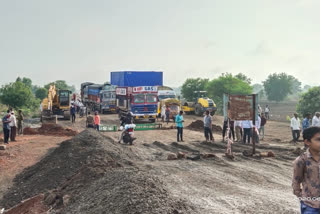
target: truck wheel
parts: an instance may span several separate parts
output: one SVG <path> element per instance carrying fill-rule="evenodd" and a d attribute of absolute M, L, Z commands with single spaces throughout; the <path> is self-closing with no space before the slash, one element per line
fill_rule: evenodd
<path fill-rule="evenodd" d="M 215 114 L 215 111 L 211 111 L 210 114 L 212 116 L 216 115 Z"/>

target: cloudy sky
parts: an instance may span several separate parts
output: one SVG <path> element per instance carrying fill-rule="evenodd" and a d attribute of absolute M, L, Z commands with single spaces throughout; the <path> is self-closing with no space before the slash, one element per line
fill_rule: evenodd
<path fill-rule="evenodd" d="M 320 55 L 320 0 L 314 0 L 121 0 L 0 0 L 0 85 L 13 81 L 19 76 L 30 77 L 35 84 L 42 85 L 53 80 L 63 79 L 79 88 L 81 82 L 90 81 L 101 83 L 109 80 L 110 71 L 133 70 L 152 70 L 164 72 L 164 85 L 180 86 L 187 77 L 199 77 L 214 78 L 225 72 L 237 73 L 241 72 L 251 77 L 256 84 L 262 81 L 271 73 L 284 72 L 293 75 L 305 84 L 318 85 L 320 66 L 318 59 Z"/>

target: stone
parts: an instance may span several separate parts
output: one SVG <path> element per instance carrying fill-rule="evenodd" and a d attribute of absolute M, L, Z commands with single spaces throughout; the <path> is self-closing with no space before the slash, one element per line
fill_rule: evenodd
<path fill-rule="evenodd" d="M 167 160 L 177 160 L 178 158 L 176 154 L 175 154 L 172 153 L 168 155 Z"/>

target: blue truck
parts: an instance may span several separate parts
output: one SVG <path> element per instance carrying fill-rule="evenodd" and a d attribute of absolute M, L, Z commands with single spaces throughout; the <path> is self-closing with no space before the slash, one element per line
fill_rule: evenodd
<path fill-rule="evenodd" d="M 81 84 L 81 93 L 82 103 L 89 109 L 95 111 L 99 111 L 100 113 L 111 112 L 116 112 L 116 98 L 115 94 L 116 86 L 114 86 L 108 83 L 102 84 L 96 84 L 88 82 Z"/>
<path fill-rule="evenodd" d="M 123 72 L 111 72 L 111 85 L 117 85 L 116 91 L 117 109 L 120 117 L 130 113 L 132 114 L 135 121 L 140 120 L 144 120 L 146 119 L 152 122 L 155 122 L 157 116 L 158 102 L 158 86 L 162 86 L 163 82 L 163 72 L 158 72 L 127 71 Z"/>

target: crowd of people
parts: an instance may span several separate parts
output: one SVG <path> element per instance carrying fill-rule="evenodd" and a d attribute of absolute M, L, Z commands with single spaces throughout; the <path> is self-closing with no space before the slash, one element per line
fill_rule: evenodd
<path fill-rule="evenodd" d="M 304 117 L 304 118 L 301 124 L 301 122 L 298 113 L 294 113 L 293 117 L 291 118 L 290 125 L 292 133 L 293 142 L 298 142 L 299 139 L 301 135 L 301 131 L 303 134 L 304 130 L 305 130 L 310 127 L 320 127 L 320 112 L 316 112 L 313 117 L 312 117 L 311 113 L 307 113 Z"/>
<path fill-rule="evenodd" d="M 18 115 L 16 117 L 15 113 L 12 108 L 11 108 L 7 110 L 7 114 L 2 118 L 3 129 L 4 137 L 4 142 L 5 144 L 9 144 L 9 139 L 10 141 L 11 142 L 15 142 L 17 133 L 20 135 L 23 133 L 23 126 L 22 128 L 24 118 L 21 110 L 18 111 Z"/>

